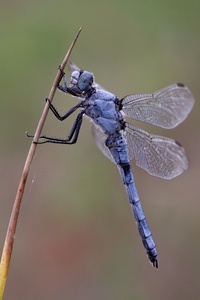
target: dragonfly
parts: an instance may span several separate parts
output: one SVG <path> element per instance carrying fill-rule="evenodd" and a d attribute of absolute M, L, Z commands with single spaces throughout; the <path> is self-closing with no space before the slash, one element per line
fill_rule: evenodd
<path fill-rule="evenodd" d="M 133 157 L 136 161 L 136 165 L 147 171 L 151 175 L 164 179 L 169 180 L 179 175 L 188 168 L 188 159 L 184 149 L 180 143 L 172 139 L 156 135 L 151 134 L 128 122 L 125 117 L 151 124 L 167 129 L 174 128 L 186 119 L 194 104 L 194 97 L 188 87 L 181 83 L 177 83 L 155 92 L 151 94 L 132 94 L 119 99 L 115 94 L 111 93 L 94 81 L 94 75 L 90 72 L 81 69 L 73 63 L 69 63 L 69 67 L 71 74 L 69 86 L 67 84 L 65 73 L 61 71 L 61 80 L 58 86 L 58 89 L 69 95 L 79 98 L 79 102 L 63 115 L 60 114 L 47 98 L 50 109 L 58 120 L 62 121 L 66 119 L 79 108 L 80 110 L 67 137 L 63 139 L 44 135 L 40 136 L 38 144 L 50 143 L 59 144 L 75 144 L 78 138 L 83 118 L 85 116 L 92 120 L 93 126 L 92 131 L 97 145 L 106 157 L 116 164 L 120 173 L 122 181 L 124 185 L 130 205 L 132 209 L 140 236 L 150 262 L 156 268 L 158 268 L 158 256 L 155 243 L 138 195 L 130 162 Z M 33 136 L 28 134 L 29 138 Z"/>

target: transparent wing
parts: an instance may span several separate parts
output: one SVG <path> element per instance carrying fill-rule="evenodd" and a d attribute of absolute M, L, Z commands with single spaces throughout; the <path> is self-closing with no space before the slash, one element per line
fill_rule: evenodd
<path fill-rule="evenodd" d="M 80 69 L 77 65 L 70 61 L 68 64 L 68 68 L 70 72 L 71 73 L 75 71 L 79 71 Z"/>
<path fill-rule="evenodd" d="M 152 94 L 142 94 L 128 95 L 122 99 L 123 110 L 126 116 L 134 119 L 140 121 L 159 126 L 160 127 L 168 129 L 176 127 L 179 124 L 184 121 L 190 112 L 194 104 L 194 99 L 192 94 L 188 87 L 182 84 L 178 83 L 167 87 Z"/>
<path fill-rule="evenodd" d="M 68 68 L 71 74 L 73 71 L 79 71 L 80 69 L 75 63 L 71 62 L 69 62 L 68 67 Z M 98 84 L 99 83 L 94 82 L 93 85 L 95 88 L 102 90 L 107 91 L 105 88 Z"/>
<path fill-rule="evenodd" d="M 114 162 L 113 158 L 109 150 L 105 144 L 106 138 L 107 140 L 107 135 L 102 131 L 100 127 L 96 125 L 92 122 L 92 134 L 96 144 L 103 154 L 109 159 L 113 162 Z"/>
<path fill-rule="evenodd" d="M 124 132 L 124 136 L 128 143 L 128 147 L 129 155 L 130 159 L 134 157 L 138 166 L 145 170 L 151 175 L 161 178 L 166 179 L 171 179 L 179 175 L 188 168 L 188 160 L 184 148 L 177 142 L 171 139 L 160 136 L 155 135 L 151 135 L 139 128 L 128 123 L 126 123 L 126 129 Z"/>

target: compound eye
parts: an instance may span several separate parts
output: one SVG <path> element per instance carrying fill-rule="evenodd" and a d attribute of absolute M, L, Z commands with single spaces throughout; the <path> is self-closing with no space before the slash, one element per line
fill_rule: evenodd
<path fill-rule="evenodd" d="M 89 89 L 93 82 L 93 77 L 92 73 L 85 71 L 80 75 L 80 76 L 78 80 L 78 88 L 82 91 L 87 91 Z"/>

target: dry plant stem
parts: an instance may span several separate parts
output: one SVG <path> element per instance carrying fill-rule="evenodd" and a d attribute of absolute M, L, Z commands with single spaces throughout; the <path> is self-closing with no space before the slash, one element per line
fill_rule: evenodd
<path fill-rule="evenodd" d="M 1 259 L 0 268 L 0 300 L 2 299 L 4 292 L 8 271 L 9 266 L 11 258 L 14 240 L 14 237 L 16 229 L 22 198 L 24 191 L 26 182 L 30 168 L 37 145 L 32 142 L 27 157 L 22 174 L 19 184 L 11 215 L 8 227 L 7 232 Z M 71 45 L 58 71 L 48 97 L 50 101 L 52 101 L 58 85 L 60 81 L 61 77 L 61 71 L 63 71 L 66 65 L 72 50 L 77 40 L 82 28 L 80 28 Z M 45 122 L 49 108 L 48 101 L 45 106 L 41 117 L 38 124 L 34 137 L 34 141 L 37 142 L 38 140 Z"/>

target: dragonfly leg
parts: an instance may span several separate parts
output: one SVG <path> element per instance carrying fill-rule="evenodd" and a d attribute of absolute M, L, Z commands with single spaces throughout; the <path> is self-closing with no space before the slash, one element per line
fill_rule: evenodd
<path fill-rule="evenodd" d="M 63 89 L 63 91 L 67 92 L 67 82 L 65 73 L 61 68 L 61 66 L 58 67 L 58 68 L 60 71 L 60 78 L 58 86 L 59 88 L 60 84 L 60 83 L 63 79 L 63 84 L 65 85 L 61 86 Z"/>
<path fill-rule="evenodd" d="M 53 105 L 47 97 L 46 100 L 49 104 L 49 106 L 50 110 L 51 110 L 58 120 L 62 121 L 64 120 L 72 114 L 76 109 L 81 107 L 83 102 L 84 101 L 81 101 L 73 107 L 62 116 L 61 116 Z"/>
<path fill-rule="evenodd" d="M 69 134 L 66 139 L 58 138 L 54 137 L 50 137 L 45 135 L 40 136 L 40 139 L 44 139 L 42 141 L 34 142 L 36 144 L 52 143 L 59 144 L 75 144 L 77 141 L 81 126 L 82 122 L 82 118 L 83 118 L 84 111 L 81 111 L 78 115 L 75 121 Z M 25 134 L 29 137 L 34 137 L 34 136 L 27 133 Z"/>
<path fill-rule="evenodd" d="M 59 88 L 62 92 L 66 93 L 69 93 L 67 85 L 67 81 L 65 73 L 62 69 L 61 71 L 61 66 L 58 67 L 58 68 L 60 71 L 60 77 L 58 85 L 58 90 Z M 63 81 L 63 86 L 61 83 L 60 85 L 61 81 Z"/>

